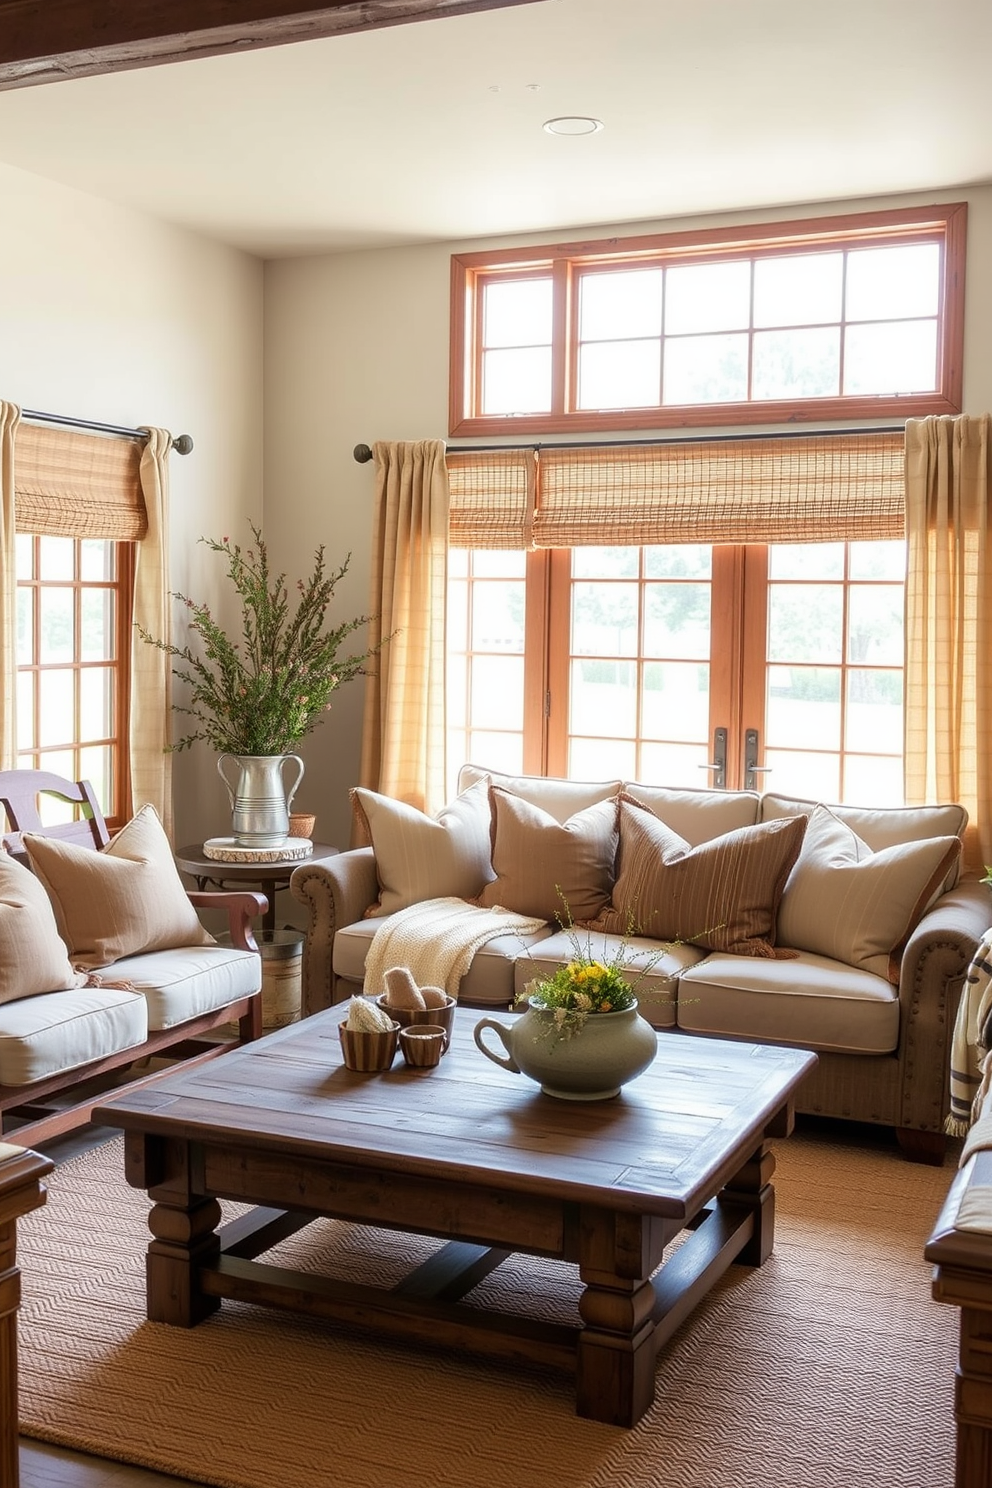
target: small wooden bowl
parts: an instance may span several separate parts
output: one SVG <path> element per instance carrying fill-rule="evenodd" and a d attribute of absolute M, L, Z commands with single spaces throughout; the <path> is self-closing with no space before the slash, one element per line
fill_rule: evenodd
<path fill-rule="evenodd" d="M 379 1007 L 403 1028 L 415 1025 L 440 1025 L 445 1031 L 445 1051 L 450 1041 L 456 1004 L 455 999 L 449 997 L 444 1007 L 428 1007 L 423 1009 L 394 1007 L 385 1000 L 388 994 L 382 993 L 376 1000 Z"/>
<path fill-rule="evenodd" d="M 404 1059 L 408 1066 L 419 1068 L 429 1068 L 437 1066 L 447 1046 L 448 1037 L 443 1027 L 437 1024 L 412 1024 L 399 1031 L 399 1040 Z"/>
<path fill-rule="evenodd" d="M 315 827 L 315 814 L 291 813 L 289 819 L 288 834 L 293 837 L 304 838 L 311 838 Z"/>
<path fill-rule="evenodd" d="M 340 1024 L 338 1029 L 345 1066 L 355 1072 L 380 1072 L 389 1069 L 395 1055 L 400 1025 L 394 1021 L 391 1030 L 375 1031 L 351 1030 Z"/>

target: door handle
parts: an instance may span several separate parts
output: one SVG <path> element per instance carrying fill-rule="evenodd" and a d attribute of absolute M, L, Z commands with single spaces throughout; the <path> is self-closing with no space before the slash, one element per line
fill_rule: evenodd
<path fill-rule="evenodd" d="M 726 788 L 727 729 L 722 727 L 714 729 L 714 761 L 701 765 L 698 768 L 713 772 L 712 784 L 714 788 L 722 790 Z"/>
<path fill-rule="evenodd" d="M 768 773 L 773 767 L 761 766 L 757 764 L 759 749 L 759 732 L 755 729 L 748 729 L 745 733 L 744 790 L 758 790 L 757 776 L 763 773 Z"/>

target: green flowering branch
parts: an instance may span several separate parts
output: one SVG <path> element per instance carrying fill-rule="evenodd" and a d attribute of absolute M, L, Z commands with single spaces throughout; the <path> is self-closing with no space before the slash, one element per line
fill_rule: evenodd
<path fill-rule="evenodd" d="M 172 673 L 189 688 L 189 705 L 174 704 L 175 710 L 196 720 L 196 728 L 172 746 L 180 751 L 203 739 L 219 751 L 240 755 L 286 754 L 321 721 L 337 688 L 366 671 L 364 665 L 388 638 L 364 653 L 339 658 L 338 651 L 349 635 L 369 622 L 363 615 L 328 630 L 325 619 L 338 583 L 348 570 L 350 555 L 335 573 L 325 573 L 324 545 L 318 546 L 310 579 L 296 582 L 299 598 L 292 612 L 284 574 L 271 575 L 266 544 L 258 527 L 251 523 L 254 547 L 245 551 L 228 540 L 199 539 L 227 559 L 227 574 L 241 600 L 241 640 L 233 641 L 213 617 L 209 608 L 176 591 L 172 595 L 187 607 L 189 631 L 200 641 L 201 656 L 188 644 L 180 647 L 157 639 L 139 625 L 140 638 L 176 659 Z"/>

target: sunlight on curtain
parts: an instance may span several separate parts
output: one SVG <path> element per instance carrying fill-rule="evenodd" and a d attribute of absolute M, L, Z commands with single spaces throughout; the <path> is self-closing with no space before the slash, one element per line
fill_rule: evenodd
<path fill-rule="evenodd" d="M 171 664 L 167 654 L 141 640 L 136 627 L 132 633 L 130 719 L 130 760 L 132 801 L 137 806 L 148 803 L 155 807 L 171 840 L 173 831 L 172 756 L 168 749 L 171 742 Z M 151 427 L 141 455 L 140 478 L 147 520 L 147 531 L 136 547 L 133 620 L 149 633 L 167 642 L 170 637 L 167 531 L 168 515 L 168 458 L 172 442 L 169 432 Z"/>
<path fill-rule="evenodd" d="M 445 800 L 444 738 L 445 618 L 449 495 L 443 441 L 375 442 L 376 506 L 373 531 L 370 646 L 391 637 L 370 666 L 366 687 L 361 772 L 361 784 L 427 811 L 437 811 Z"/>
<path fill-rule="evenodd" d="M 15 769 L 17 762 L 16 717 L 17 652 L 15 510 L 14 485 L 14 434 L 20 420 L 20 408 L 11 403 L 0 401 L 0 680 L 3 704 L 0 720 L 0 769 Z"/>
<path fill-rule="evenodd" d="M 906 633 L 905 786 L 907 802 L 950 801 L 963 803 L 971 820 L 965 842 L 965 867 L 973 869 L 992 862 L 992 638 L 992 549 L 989 538 L 989 502 L 992 495 L 992 415 L 909 419 L 906 428 L 906 520 L 908 555 L 906 598 Z"/>

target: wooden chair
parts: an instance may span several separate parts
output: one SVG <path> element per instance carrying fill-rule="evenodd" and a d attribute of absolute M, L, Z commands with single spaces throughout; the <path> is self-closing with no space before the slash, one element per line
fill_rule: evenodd
<path fill-rule="evenodd" d="M 259 967 L 259 990 L 167 1029 L 150 1031 L 144 1043 L 114 1051 L 83 1066 L 51 1074 L 24 1086 L 0 1085 L 0 1131 L 27 1145 L 36 1146 L 87 1123 L 94 1107 L 106 1098 L 106 1079 L 101 1089 L 85 1090 L 99 1077 L 110 1076 L 152 1056 L 165 1054 L 195 1064 L 262 1036 L 262 1015 Z M 4 848 L 24 865 L 31 866 L 22 841 L 24 832 L 59 838 L 98 851 L 112 840 L 90 782 L 73 782 L 41 770 L 0 771 L 0 803 L 9 826 L 0 839 Z M 234 950 L 259 953 L 252 931 L 252 918 L 267 908 L 266 896 L 251 891 L 227 892 L 186 891 L 195 909 L 218 909 L 227 913 L 231 943 Z M 45 825 L 38 804 L 43 795 L 73 806 L 73 820 Z M 205 1036 L 237 1020 L 238 1037 L 206 1040 Z M 49 1107 L 42 1104 L 48 1097 L 69 1095 L 71 1104 Z M 126 1082 L 129 1088 L 157 1079 L 161 1071 Z M 21 1124 L 10 1128 L 11 1117 Z"/>

